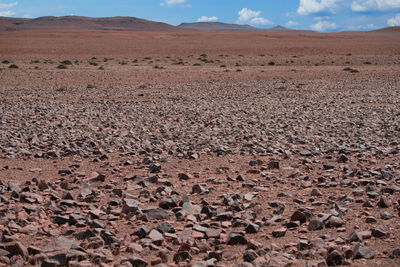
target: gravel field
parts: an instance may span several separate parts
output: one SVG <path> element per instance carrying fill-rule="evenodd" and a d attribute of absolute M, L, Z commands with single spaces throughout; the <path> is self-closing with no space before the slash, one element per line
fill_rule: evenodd
<path fill-rule="evenodd" d="M 331 34 L 229 33 L 172 33 L 73 31 L 60 32 L 42 31 L 0 32 L 0 266 L 203 266 L 400 266 L 400 45 L 400 34 L 346 33 Z"/>

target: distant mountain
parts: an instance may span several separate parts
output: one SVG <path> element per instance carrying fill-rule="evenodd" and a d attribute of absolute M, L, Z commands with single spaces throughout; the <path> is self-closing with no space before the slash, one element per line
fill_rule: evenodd
<path fill-rule="evenodd" d="M 258 31 L 261 29 L 248 25 L 244 25 L 232 24 L 217 22 L 197 22 L 193 23 L 183 23 L 177 26 L 179 28 L 184 30 L 205 31 Z"/>
<path fill-rule="evenodd" d="M 272 28 L 266 29 L 265 30 L 265 31 L 272 32 L 278 32 L 287 33 L 291 32 L 306 33 L 310 33 L 315 31 L 308 30 L 294 29 L 290 29 L 279 25 Z"/>
<path fill-rule="evenodd" d="M 35 29 L 39 30 L 116 30 L 139 31 L 187 31 L 236 32 L 257 32 L 310 33 L 314 31 L 305 30 L 289 29 L 279 25 L 268 29 L 258 28 L 248 25 L 242 25 L 217 22 L 205 22 L 183 23 L 178 26 L 170 25 L 162 22 L 158 22 L 132 17 L 107 17 L 99 18 L 75 16 L 65 16 L 59 17 L 47 16 L 32 19 L 24 18 L 0 17 L 0 31 L 27 30 L 31 30 Z M 400 33 L 400 27 L 389 27 L 372 31 L 380 33 Z"/>
<path fill-rule="evenodd" d="M 10 18 L 0 17 L 0 30 L 16 30 L 39 29 L 49 29 L 62 30 L 66 29 L 87 30 L 129 30 L 152 31 L 172 31 L 176 30 L 176 27 L 165 23 L 151 21 L 133 17 L 115 17 L 97 18 L 73 16 L 54 17 L 49 16 L 32 19 Z"/>
<path fill-rule="evenodd" d="M 370 31 L 373 32 L 389 33 L 400 33 L 400 26 L 396 26 L 392 27 L 388 27 L 376 30 Z"/>

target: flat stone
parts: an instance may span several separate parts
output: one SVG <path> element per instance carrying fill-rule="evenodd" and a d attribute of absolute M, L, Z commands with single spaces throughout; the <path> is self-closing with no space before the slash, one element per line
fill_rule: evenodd
<path fill-rule="evenodd" d="M 374 258 L 374 254 L 368 247 L 361 243 L 360 243 L 356 245 L 353 251 L 354 257 L 355 259 L 362 258 L 369 259 Z"/>
<path fill-rule="evenodd" d="M 228 237 L 226 242 L 228 246 L 229 245 L 234 245 L 243 244 L 247 244 L 247 240 L 243 235 L 239 233 L 231 232 Z"/>
<path fill-rule="evenodd" d="M 287 229 L 285 228 L 281 228 L 277 229 L 273 231 L 272 232 L 272 236 L 276 238 L 282 237 L 285 236 Z"/>

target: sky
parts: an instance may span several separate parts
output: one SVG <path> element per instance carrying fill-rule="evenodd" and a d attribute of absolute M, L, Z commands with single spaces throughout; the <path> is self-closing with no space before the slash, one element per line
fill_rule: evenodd
<path fill-rule="evenodd" d="M 264 0 L 10 0 L 0 0 L 0 16 L 36 18 L 42 16 L 62 16 L 69 15 L 98 17 L 129 16 L 164 22 L 174 25 L 178 25 L 183 22 L 214 21 L 227 23 L 246 24 L 262 28 L 268 28 L 280 25 L 290 28 L 299 29 L 307 29 L 325 32 L 330 32 L 354 30 L 371 30 L 391 26 L 400 26 L 400 0 Z"/>

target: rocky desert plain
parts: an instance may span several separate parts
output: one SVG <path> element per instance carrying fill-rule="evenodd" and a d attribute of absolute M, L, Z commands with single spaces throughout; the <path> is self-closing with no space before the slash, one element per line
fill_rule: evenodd
<path fill-rule="evenodd" d="M 7 266 L 289 266 L 400 266 L 400 35 L 398 31 L 347 33 L 197 32 L 183 31 L 31 30 L 0 31 L 0 266 Z"/>

